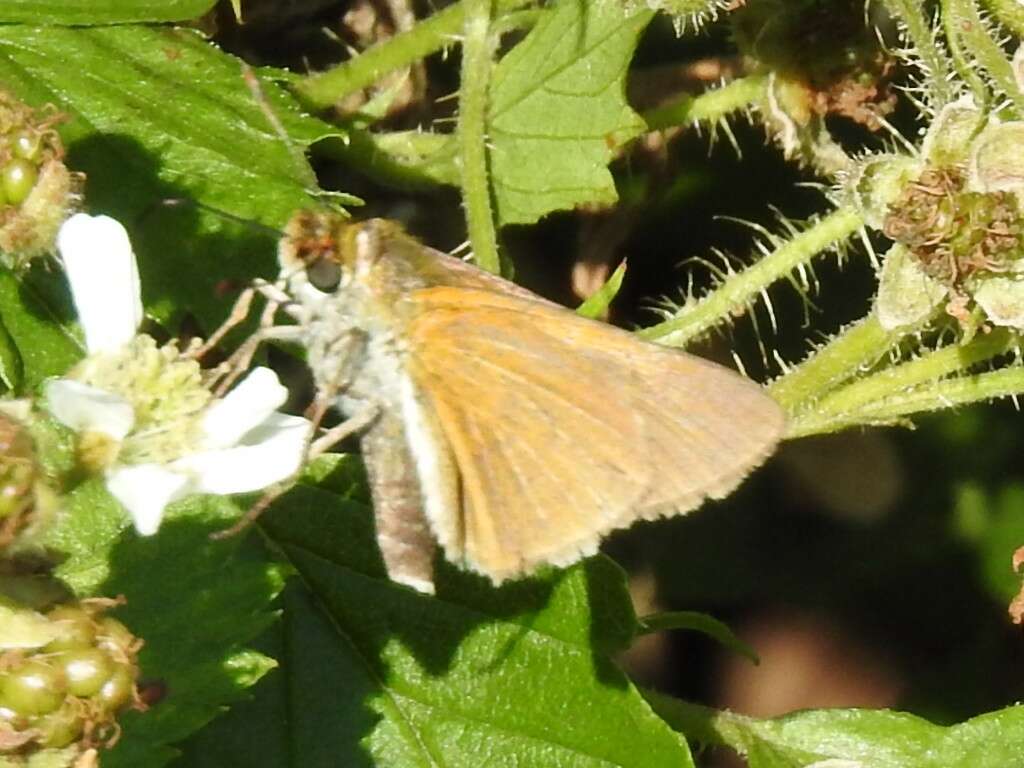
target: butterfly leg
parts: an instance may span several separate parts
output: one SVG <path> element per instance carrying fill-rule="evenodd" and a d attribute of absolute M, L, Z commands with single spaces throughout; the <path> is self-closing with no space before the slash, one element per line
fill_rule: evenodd
<path fill-rule="evenodd" d="M 270 340 L 297 341 L 303 337 L 303 329 L 298 326 L 281 326 L 265 325 L 254 333 L 219 367 L 214 379 L 213 391 L 216 396 L 221 397 L 249 367 L 256 352 L 263 343 Z"/>
<path fill-rule="evenodd" d="M 195 359 L 200 359 L 210 352 L 225 336 L 229 332 L 247 319 L 250 313 L 252 302 L 257 293 L 257 287 L 249 286 L 241 292 L 233 305 L 228 317 L 201 345 L 187 352 L 186 356 Z"/>
<path fill-rule="evenodd" d="M 339 424 L 327 430 L 320 436 L 311 442 L 307 450 L 306 459 L 311 460 L 317 457 L 335 445 L 351 435 L 362 432 L 372 424 L 378 417 L 381 409 L 375 404 L 370 404 L 353 416 L 346 419 Z"/>
<path fill-rule="evenodd" d="M 185 356 L 195 359 L 200 359 L 212 350 L 231 331 L 247 319 L 250 313 L 253 299 L 258 295 L 265 297 L 274 307 L 271 312 L 271 316 L 281 307 L 290 303 L 291 299 L 283 289 L 283 284 L 279 281 L 275 283 L 269 283 L 264 280 L 257 278 L 239 294 L 226 320 L 200 345 L 188 351 Z"/>
<path fill-rule="evenodd" d="M 295 483 L 292 477 L 266 488 L 261 496 L 234 524 L 227 528 L 210 534 L 209 538 L 213 540 L 223 540 L 234 536 L 249 528 L 268 507 L 278 498 L 293 487 Z"/>

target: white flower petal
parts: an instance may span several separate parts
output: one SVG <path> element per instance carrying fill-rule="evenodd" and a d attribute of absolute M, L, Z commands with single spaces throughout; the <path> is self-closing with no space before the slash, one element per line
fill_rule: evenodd
<path fill-rule="evenodd" d="M 117 468 L 109 472 L 106 477 L 106 485 L 110 493 L 127 509 L 139 534 L 146 536 L 156 533 L 162 520 L 165 506 L 192 493 L 191 480 L 187 475 L 171 471 L 158 464 L 142 464 Z"/>
<path fill-rule="evenodd" d="M 134 410 L 128 401 L 116 394 L 69 379 L 54 379 L 45 384 L 45 396 L 48 409 L 57 420 L 78 432 L 89 431 L 101 432 L 119 441 L 125 437 L 134 425 Z"/>
<path fill-rule="evenodd" d="M 143 317 L 138 269 L 127 233 L 119 222 L 107 216 L 91 216 L 80 213 L 69 218 L 61 227 L 57 237 L 57 244 L 68 278 L 79 321 L 85 333 L 87 349 L 91 353 L 116 350 L 132 339 Z"/>
<path fill-rule="evenodd" d="M 311 422 L 307 418 L 274 412 L 264 419 L 262 423 L 242 436 L 238 444 L 242 446 L 254 446 L 262 443 L 273 442 L 283 450 L 295 447 L 303 451 L 309 439 L 312 428 Z"/>
<path fill-rule="evenodd" d="M 237 444 L 244 435 L 262 423 L 286 401 L 288 392 L 271 369 L 258 366 L 241 382 L 222 399 L 214 403 L 208 408 L 203 420 L 204 446 L 209 449 L 226 448 Z"/>
<path fill-rule="evenodd" d="M 219 494 L 231 494 L 260 490 L 289 477 L 298 471 L 302 462 L 311 428 L 310 421 L 299 417 L 273 413 L 260 426 L 244 436 L 243 444 L 231 448 L 195 453 L 174 461 L 171 466 L 175 471 L 191 473 L 195 492 Z"/>

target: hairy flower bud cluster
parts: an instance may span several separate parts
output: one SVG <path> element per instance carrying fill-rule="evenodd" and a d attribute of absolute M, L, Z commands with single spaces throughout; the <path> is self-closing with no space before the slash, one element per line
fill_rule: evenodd
<path fill-rule="evenodd" d="M 868 184 L 869 195 L 862 189 L 864 177 L 851 175 L 849 189 L 871 226 L 881 229 L 895 243 L 886 255 L 880 275 L 876 312 L 881 325 L 889 330 L 912 328 L 930 320 L 941 307 L 958 322 L 966 337 L 993 325 L 1024 329 L 1024 167 L 1024 122 L 1002 122 L 983 113 L 967 96 L 940 109 L 923 142 L 921 159 L 895 167 L 888 173 L 872 173 L 872 179 L 887 180 L 884 189 Z M 881 157 L 872 160 L 873 167 L 887 162 Z"/>
<path fill-rule="evenodd" d="M 12 269 L 24 269 L 34 257 L 53 251 L 57 231 L 79 199 L 81 179 L 67 169 L 63 162 L 64 149 L 55 127 L 63 117 L 53 110 L 34 110 L 14 98 L 6 92 L 0 90 L 0 263 Z"/>

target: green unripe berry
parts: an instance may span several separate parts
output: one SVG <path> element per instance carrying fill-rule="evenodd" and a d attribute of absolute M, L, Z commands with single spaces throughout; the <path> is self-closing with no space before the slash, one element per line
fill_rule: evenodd
<path fill-rule="evenodd" d="M 98 693 L 104 684 L 112 675 L 115 670 L 114 663 L 106 653 L 96 649 L 78 649 L 59 654 L 53 661 L 61 667 L 67 679 L 68 690 L 71 694 L 81 697 L 90 697 Z"/>
<path fill-rule="evenodd" d="M 133 676 L 128 666 L 118 665 L 109 679 L 104 683 L 99 692 L 93 699 L 109 713 L 117 712 L 132 700 L 134 688 Z"/>
<path fill-rule="evenodd" d="M 38 178 L 38 171 L 35 165 L 28 161 L 20 158 L 16 158 L 9 161 L 0 174 L 0 183 L 10 204 L 18 205 L 26 199 L 35 185 Z"/>
<path fill-rule="evenodd" d="M 127 627 L 116 619 L 106 617 L 101 619 L 97 635 L 97 647 L 106 650 L 116 657 L 126 654 L 133 645 L 137 639 Z"/>
<path fill-rule="evenodd" d="M 62 671 L 44 662 L 32 659 L 0 676 L 0 699 L 5 706 L 23 715 L 42 715 L 55 711 L 63 702 L 67 693 L 67 681 Z"/>
<path fill-rule="evenodd" d="M 49 643 L 44 649 L 48 652 L 91 648 L 96 640 L 97 629 L 96 622 L 88 612 L 78 607 L 64 606 L 52 609 L 47 615 L 54 623 L 58 633 L 56 638 Z"/>
<path fill-rule="evenodd" d="M 34 163 L 39 161 L 41 157 L 43 144 L 39 134 L 26 130 L 19 130 L 8 138 L 14 156 L 27 160 Z"/>

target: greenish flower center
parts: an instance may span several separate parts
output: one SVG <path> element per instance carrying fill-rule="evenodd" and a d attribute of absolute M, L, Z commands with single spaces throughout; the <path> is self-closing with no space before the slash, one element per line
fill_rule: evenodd
<path fill-rule="evenodd" d="M 885 234 L 908 249 L 928 275 L 950 287 L 959 286 L 971 277 L 1005 273 L 1012 269 L 1021 256 L 1021 245 L 1024 240 L 1024 221 L 1015 196 L 1008 192 L 976 193 L 964 189 L 965 178 L 961 169 L 950 167 L 927 169 L 891 207 L 884 226 Z"/>
<path fill-rule="evenodd" d="M 137 464 L 150 462 L 165 463 L 195 450 L 202 436 L 201 419 L 212 395 L 202 382 L 200 366 L 195 360 L 186 358 L 172 343 L 158 348 L 154 339 L 146 335 L 139 335 L 118 352 L 90 355 L 72 371 L 71 377 L 83 383 L 120 395 L 133 406 L 136 424 L 122 443 L 116 460 L 126 464 Z"/>

